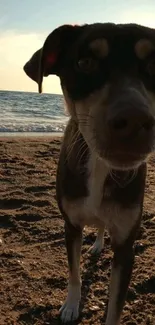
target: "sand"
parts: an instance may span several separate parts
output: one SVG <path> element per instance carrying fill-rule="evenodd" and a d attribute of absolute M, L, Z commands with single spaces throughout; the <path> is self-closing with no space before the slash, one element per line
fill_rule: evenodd
<path fill-rule="evenodd" d="M 60 324 L 58 311 L 66 295 L 66 289 L 68 273 L 67 267 L 66 252 L 64 244 L 64 223 L 57 206 L 55 195 L 55 178 L 61 139 L 49 137 L 31 138 L 10 137 L 0 139 L 0 256 L 0 325 L 30 324 L 37 325 Z M 135 244 L 136 253 L 134 269 L 121 324 L 135 325 L 144 324 L 155 324 L 155 287 L 155 155 L 148 165 L 148 173 L 142 225 Z M 85 229 L 81 265 L 83 283 L 82 290 L 81 316 L 77 324 L 89 324 L 96 325 L 105 323 L 105 313 L 108 296 L 108 288 L 112 253 L 110 249 L 110 243 L 108 233 L 105 239 L 105 248 L 98 259 L 90 257 L 88 250 L 95 238 L 95 229 Z"/>

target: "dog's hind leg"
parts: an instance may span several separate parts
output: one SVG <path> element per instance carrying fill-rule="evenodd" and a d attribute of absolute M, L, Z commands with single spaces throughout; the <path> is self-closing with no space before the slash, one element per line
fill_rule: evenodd
<path fill-rule="evenodd" d="M 104 228 L 99 228 L 98 231 L 96 239 L 92 247 L 90 247 L 89 252 L 90 250 L 91 254 L 100 254 L 104 246 Z"/>
<path fill-rule="evenodd" d="M 65 223 L 65 238 L 67 251 L 69 270 L 69 274 L 68 293 L 67 298 L 64 304 L 61 308 L 60 310 L 61 314 L 61 319 L 64 323 L 67 322 L 77 319 L 79 315 L 79 305 L 81 297 L 81 287 L 80 266 L 81 247 L 82 245 L 82 229 L 79 227 L 75 227 L 68 221 L 66 222 Z"/>

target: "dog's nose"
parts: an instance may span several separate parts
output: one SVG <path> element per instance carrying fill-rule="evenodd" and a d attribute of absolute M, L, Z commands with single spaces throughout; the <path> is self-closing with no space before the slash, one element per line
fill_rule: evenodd
<path fill-rule="evenodd" d="M 120 137 L 127 138 L 132 136 L 139 136 L 140 134 L 147 135 L 154 128 L 155 124 L 155 119 L 147 110 L 135 109 L 129 108 L 114 114 L 114 115 L 109 117 L 107 123 L 108 121 L 108 127 L 110 134 L 116 137 Z"/>

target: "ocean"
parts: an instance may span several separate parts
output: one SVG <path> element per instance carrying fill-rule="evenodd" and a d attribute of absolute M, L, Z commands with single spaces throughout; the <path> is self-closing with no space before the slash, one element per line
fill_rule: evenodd
<path fill-rule="evenodd" d="M 45 135 L 46 133 L 50 134 L 57 133 L 55 134 L 63 133 L 67 122 L 69 117 L 65 114 L 64 105 L 64 100 L 62 95 L 46 94 L 31 93 L 27 92 L 7 91 L 0 91 L 0 136 L 9 135 L 14 135 L 18 134 L 23 135 Z"/>

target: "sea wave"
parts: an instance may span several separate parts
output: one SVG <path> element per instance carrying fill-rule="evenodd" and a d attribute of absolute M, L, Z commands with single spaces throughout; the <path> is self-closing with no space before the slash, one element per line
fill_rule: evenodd
<path fill-rule="evenodd" d="M 43 97 L 35 93 L 0 91 L 0 133 L 16 133 L 20 132 L 31 133 L 43 133 L 64 132 L 68 120 L 68 116 L 64 113 L 64 104 L 63 97 L 60 95 L 43 94 Z"/>
<path fill-rule="evenodd" d="M 1 125 L 0 123 L 0 132 L 36 132 L 64 132 L 66 125 L 66 124 L 59 123 L 54 123 L 54 122 L 49 125 L 43 125 L 40 123 L 37 124 L 36 122 L 32 123 L 26 124 L 25 123 L 21 125 L 13 123 L 7 123 L 7 125 Z"/>

